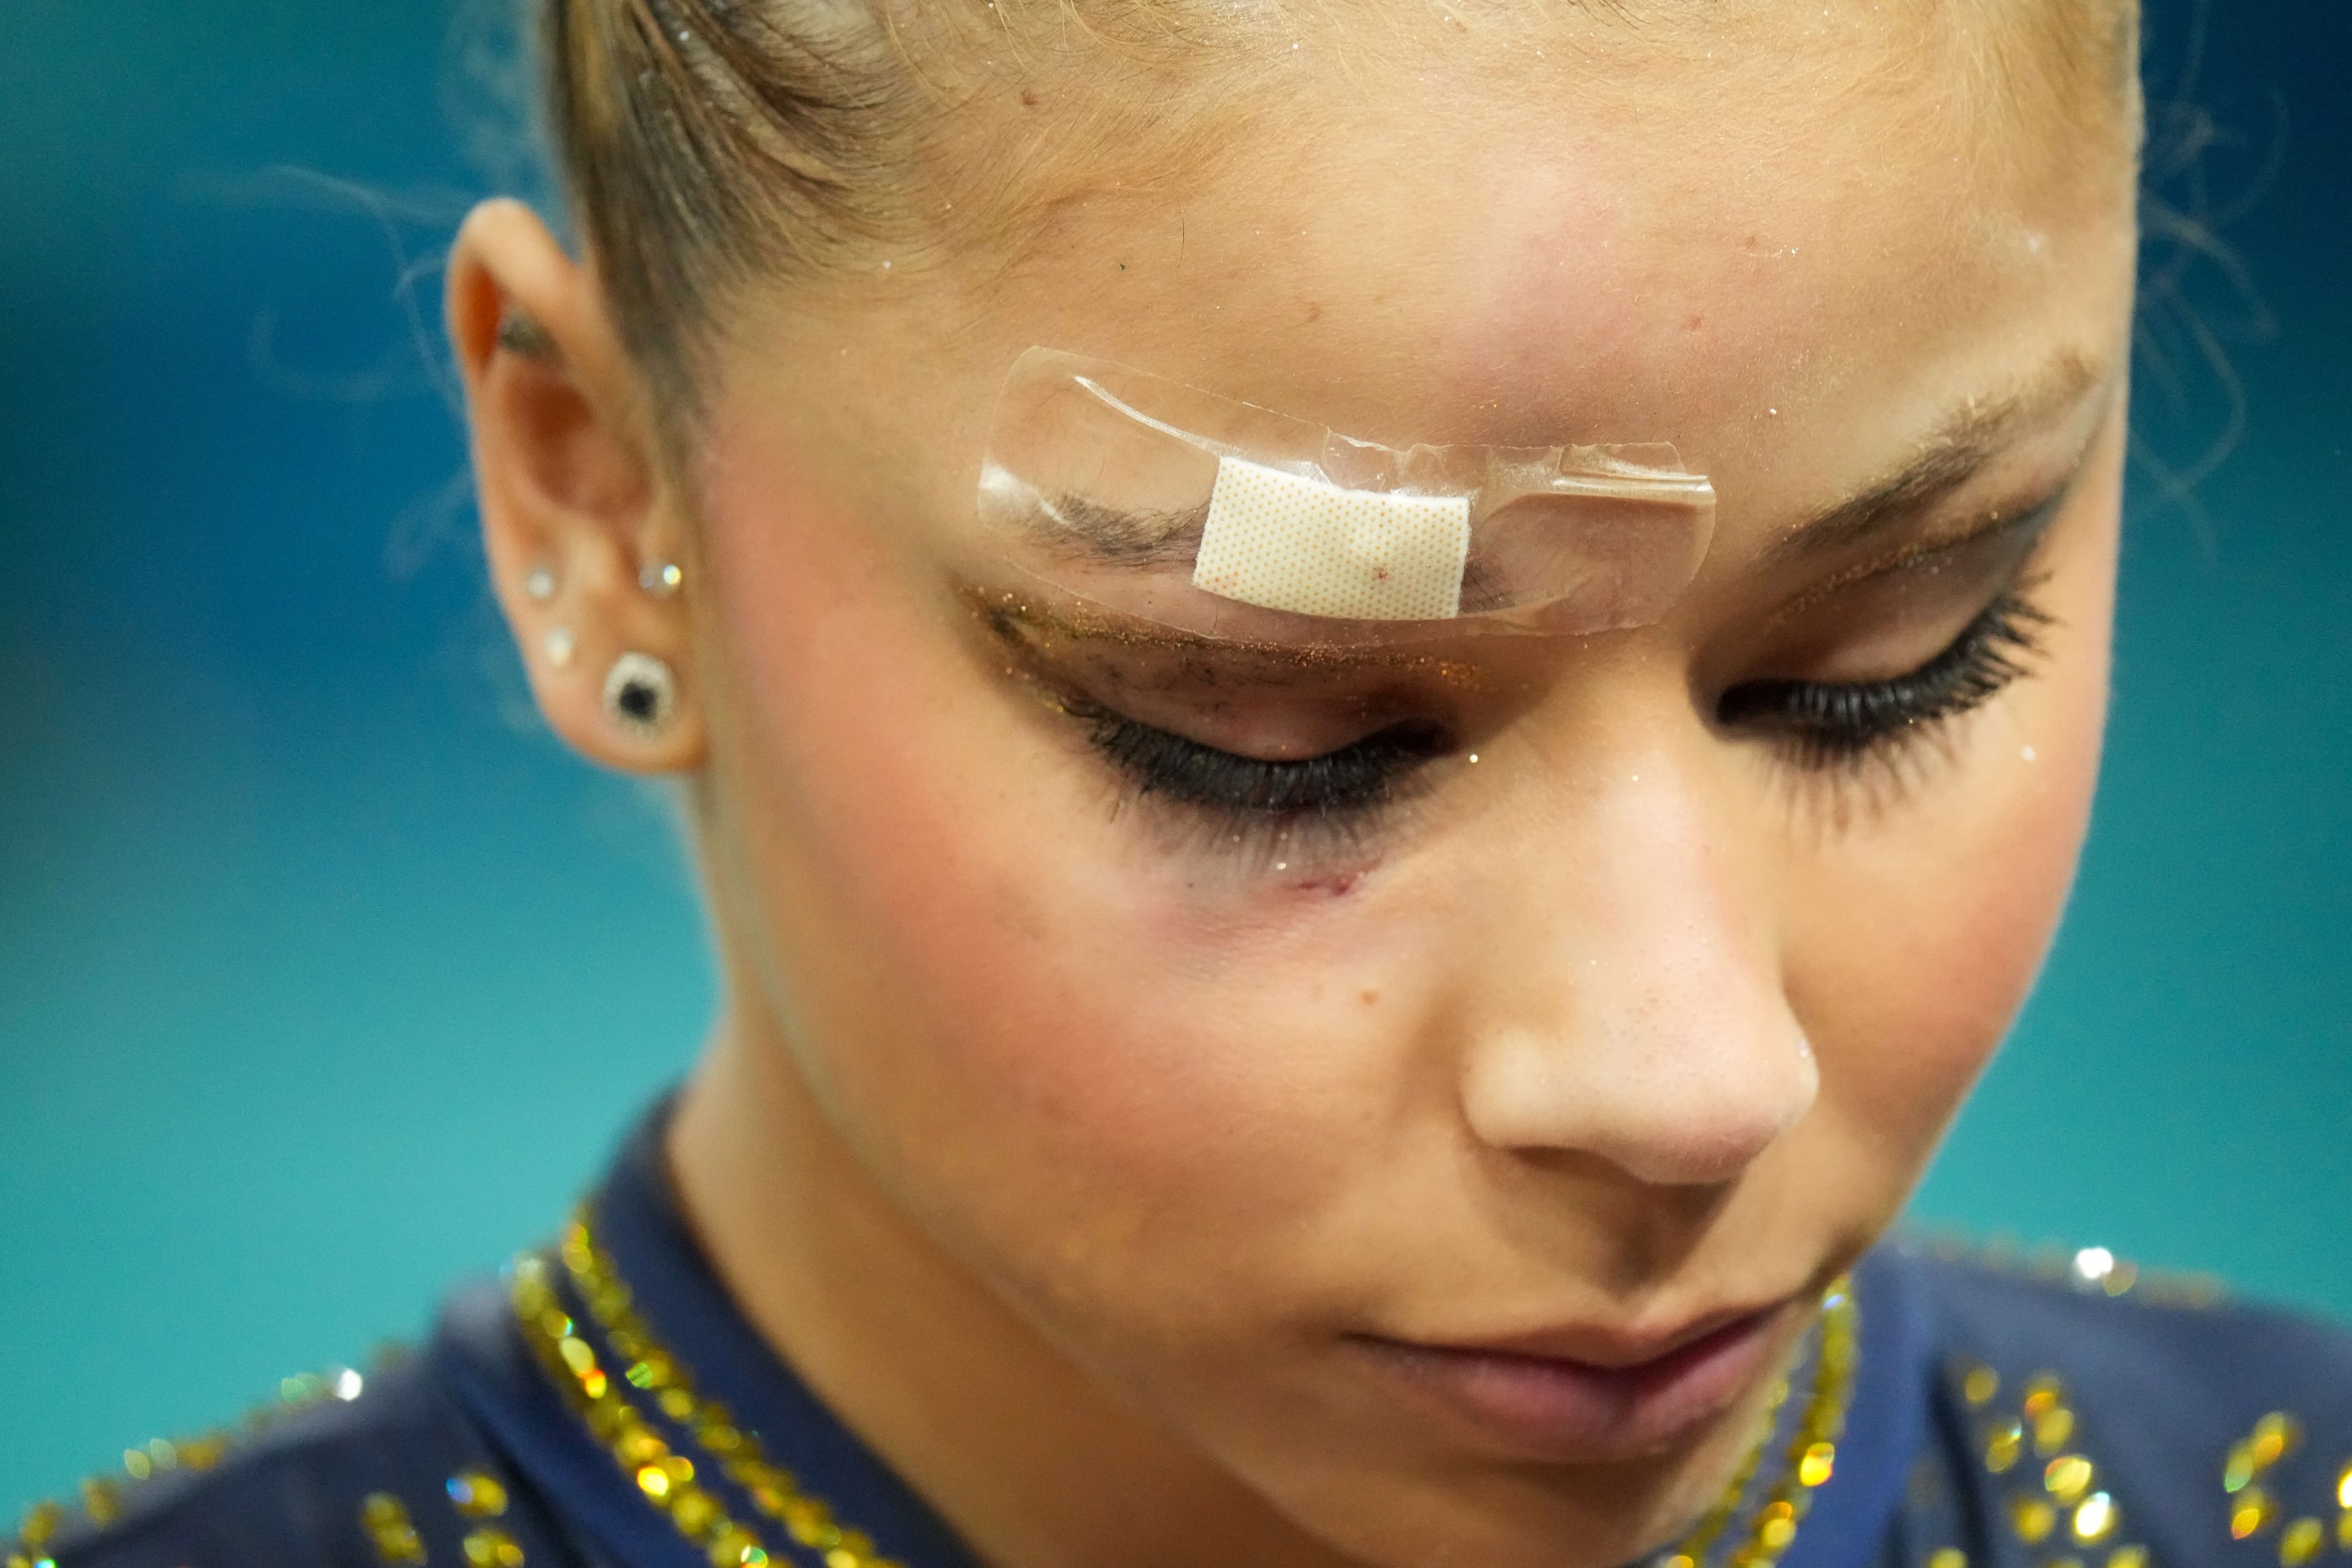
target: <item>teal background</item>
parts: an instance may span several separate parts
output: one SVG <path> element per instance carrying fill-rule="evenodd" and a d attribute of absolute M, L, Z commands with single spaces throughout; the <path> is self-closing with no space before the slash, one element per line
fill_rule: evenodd
<path fill-rule="evenodd" d="M 0 79 L 0 1510 L 112 1461 L 126 1443 L 220 1421 L 293 1373 L 418 1331 L 439 1285 L 545 1233 L 635 1108 L 689 1061 L 714 995 L 697 909 L 659 800 L 573 763 L 525 716 L 469 540 L 457 426 L 411 331 L 438 311 L 434 258 L 467 196 L 518 183 L 517 147 L 474 117 L 500 57 L 424 0 L 11 1 Z M 2102 1243 L 2147 1262 L 2218 1271 L 2243 1289 L 2352 1316 L 2352 837 L 2343 793 L 2352 768 L 2352 10 L 2326 0 L 2273 0 L 2229 13 L 2200 62 L 2181 4 L 2150 15 L 2158 102 L 2200 105 L 2225 134 L 2163 194 L 2206 211 L 2252 197 L 2227 229 L 2277 329 L 2215 263 L 2187 269 L 2188 319 L 2155 315 L 2140 416 L 2149 458 L 2186 467 L 2228 421 L 2224 383 L 2186 349 L 2180 319 L 2220 331 L 2251 415 L 2233 453 L 2184 508 L 2139 470 L 2126 555 L 2111 759 L 2078 898 L 2041 992 L 1918 1199 L 1921 1218 L 1981 1234 Z"/>

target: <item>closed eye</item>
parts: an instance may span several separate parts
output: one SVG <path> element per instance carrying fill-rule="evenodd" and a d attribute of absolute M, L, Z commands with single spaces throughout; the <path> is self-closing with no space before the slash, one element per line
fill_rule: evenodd
<path fill-rule="evenodd" d="M 1825 766 L 1853 762 L 1903 744 L 1989 701 L 2031 671 L 2052 618 L 2030 602 L 2021 585 L 2003 591 L 1934 658 L 1910 672 L 1875 682 L 1840 682 L 1770 679 L 1746 682 L 1728 689 L 1717 702 L 1717 720 L 1726 727 L 1763 731 L 1784 742 L 1802 765 Z"/>
<path fill-rule="evenodd" d="M 1352 814 L 1370 810 L 1386 802 L 1404 778 L 1429 761 L 1454 751 L 1454 739 L 1444 726 L 1426 721 L 1400 721 L 1332 752 L 1302 759 L 1266 760 L 1226 752 L 1097 707 L 1078 705 L 1071 711 L 1087 725 L 1090 742 L 1142 795 L 1157 796 L 1180 805 L 1243 819 Z"/>

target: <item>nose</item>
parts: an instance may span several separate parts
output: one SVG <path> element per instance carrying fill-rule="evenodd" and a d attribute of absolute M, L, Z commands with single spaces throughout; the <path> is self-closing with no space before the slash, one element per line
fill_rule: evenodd
<path fill-rule="evenodd" d="M 1809 1110 L 1820 1088 L 1816 1060 L 1784 993 L 1751 831 L 1743 840 L 1736 801 L 1714 802 L 1705 758 L 1676 760 L 1654 752 L 1580 782 L 1547 817 L 1553 850 L 1526 855 L 1508 872 L 1515 881 L 1488 905 L 1496 914 L 1476 964 L 1459 1096 L 1474 1136 L 1497 1151 L 1579 1152 L 1608 1162 L 1645 1184 L 1709 1186 L 1732 1181 Z"/>

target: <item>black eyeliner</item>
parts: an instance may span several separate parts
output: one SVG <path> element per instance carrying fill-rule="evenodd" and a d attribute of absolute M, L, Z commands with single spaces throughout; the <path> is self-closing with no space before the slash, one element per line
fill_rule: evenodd
<path fill-rule="evenodd" d="M 1243 820 L 1356 815 L 1385 803 L 1405 773 L 1455 749 L 1454 738 L 1443 725 L 1416 720 L 1390 724 L 1344 747 L 1313 757 L 1292 760 L 1250 758 L 1209 746 L 1088 703 L 1069 705 L 1069 713 L 1087 726 L 1089 742 L 1142 795 Z"/>
<path fill-rule="evenodd" d="M 1801 763 L 1817 766 L 1853 761 L 1982 706 L 2028 672 L 2042 649 L 2042 636 L 2054 619 L 2031 603 L 2022 585 L 2007 586 L 1937 655 L 1913 671 L 1877 681 L 1839 683 L 1772 679 L 1742 683 L 1727 690 L 1718 700 L 1716 717 L 1726 727 L 1761 728 L 1776 731 L 1794 748 Z"/>

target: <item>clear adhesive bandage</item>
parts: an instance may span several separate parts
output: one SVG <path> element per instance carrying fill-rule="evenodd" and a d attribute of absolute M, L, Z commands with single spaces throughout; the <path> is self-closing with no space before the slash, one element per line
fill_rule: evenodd
<path fill-rule="evenodd" d="M 1654 624 L 1696 576 L 1712 535 L 1716 492 L 1666 445 L 1531 448 L 1475 446 L 1387 447 L 1108 362 L 1034 348 L 1016 362 L 1000 402 L 980 485 L 979 514 L 988 556 L 1029 580 L 1102 608 L 1203 636 L 1275 642 L 1363 642 L 1488 631 L 1582 635 Z"/>

